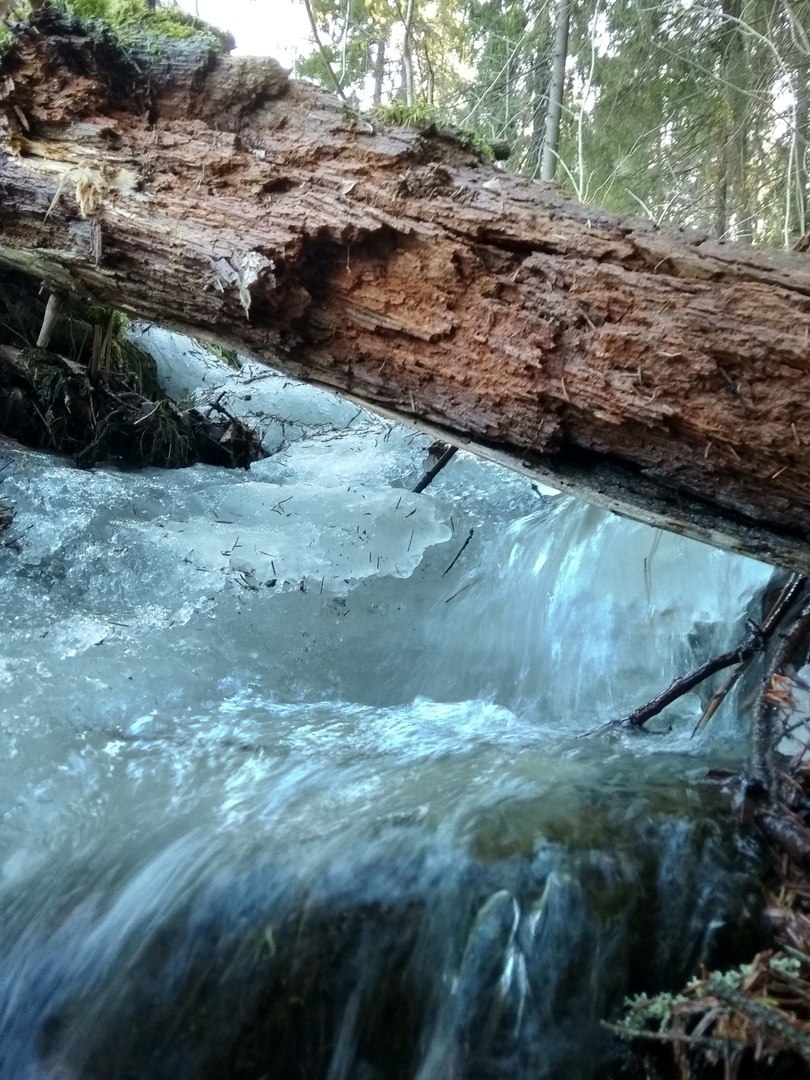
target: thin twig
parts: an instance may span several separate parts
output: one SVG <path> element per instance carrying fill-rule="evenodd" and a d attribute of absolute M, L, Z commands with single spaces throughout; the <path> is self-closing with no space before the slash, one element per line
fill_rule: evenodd
<path fill-rule="evenodd" d="M 616 729 L 638 729 L 672 703 L 688 693 L 707 678 L 723 669 L 745 661 L 763 648 L 766 640 L 771 636 L 795 600 L 806 587 L 807 579 L 795 574 L 790 580 L 777 603 L 761 626 L 755 626 L 744 641 L 736 649 L 711 659 L 693 671 L 677 678 L 659 695 L 623 718 L 611 721 L 585 733 L 585 736 Z"/>
<path fill-rule="evenodd" d="M 641 1039 L 666 1043 L 674 1043 L 700 1047 L 722 1053 L 726 1051 L 741 1049 L 748 1045 L 740 1040 L 728 1038 L 706 1037 L 696 1037 L 677 1032 L 658 1032 L 643 1030 L 632 1030 L 622 1026 L 602 1021 L 600 1026 L 626 1040 Z"/>
<path fill-rule="evenodd" d="M 750 666 L 756 654 L 752 654 L 747 659 L 740 662 L 717 691 L 712 696 L 692 732 L 692 738 L 707 725 L 740 677 Z M 799 580 L 800 575 L 794 573 L 786 583 L 768 613 L 760 628 L 760 632 L 767 637 L 770 632 L 771 621 L 782 609 L 782 604 L 795 582 Z"/>
<path fill-rule="evenodd" d="M 315 42 L 325 66 L 334 85 L 336 91 L 342 100 L 348 105 L 350 104 L 331 65 L 330 61 L 319 35 L 310 0 L 304 0 L 304 4 L 309 20 Z"/>
<path fill-rule="evenodd" d="M 712 696 L 694 727 L 690 738 L 694 738 L 709 722 L 718 710 L 729 693 L 741 676 L 750 666 L 755 655 L 753 652 L 747 659 L 738 663 L 724 682 Z"/>
<path fill-rule="evenodd" d="M 794 1027 L 784 1014 L 750 998 L 741 992 L 716 979 L 710 979 L 707 984 L 707 992 L 749 1018 L 758 1028 L 773 1032 L 783 1043 L 798 1054 L 805 1062 L 810 1063 L 810 1036 Z"/>
<path fill-rule="evenodd" d="M 467 537 L 455 557 L 443 573 L 442 577 L 446 575 L 454 566 L 472 539 L 474 532 L 474 528 L 471 528 Z"/>

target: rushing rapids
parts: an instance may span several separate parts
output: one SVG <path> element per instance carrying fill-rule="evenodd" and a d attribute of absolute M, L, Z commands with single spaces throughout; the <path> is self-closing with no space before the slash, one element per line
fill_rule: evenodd
<path fill-rule="evenodd" d="M 620 1068 L 622 1051 L 598 1026 L 628 992 L 679 983 L 701 962 L 732 956 L 756 921 L 755 855 L 704 778 L 708 763 L 739 761 L 746 735 L 737 710 L 729 705 L 697 740 L 688 738 L 700 702 L 686 698 L 664 716 L 671 733 L 608 743 L 576 735 L 645 701 L 675 674 L 729 645 L 771 570 L 535 490 L 524 480 L 460 454 L 422 496 L 409 492 L 422 468 L 427 440 L 249 365 L 237 375 L 169 335 L 146 330 L 171 392 L 219 395 L 261 425 L 269 457 L 241 476 L 202 466 L 175 472 L 82 471 L 45 455 L 5 450 L 0 494 L 18 513 L 0 548 L 4 646 L 0 667 L 3 780 L 0 790 L 0 1080 L 311 1078 L 354 1080 L 607 1076 Z"/>

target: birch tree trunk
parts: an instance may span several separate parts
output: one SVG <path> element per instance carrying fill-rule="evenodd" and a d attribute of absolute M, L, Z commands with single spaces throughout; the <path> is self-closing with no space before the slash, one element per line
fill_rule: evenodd
<path fill-rule="evenodd" d="M 402 82 L 402 89 L 406 105 L 413 106 L 415 99 L 415 83 L 413 61 L 413 25 L 415 13 L 415 0 L 406 0 L 406 8 L 403 20 L 402 69 L 403 73 Z"/>

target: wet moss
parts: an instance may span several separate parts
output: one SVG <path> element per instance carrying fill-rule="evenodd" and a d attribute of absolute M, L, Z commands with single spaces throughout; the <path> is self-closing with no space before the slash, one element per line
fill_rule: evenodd
<path fill-rule="evenodd" d="M 95 34 L 108 33 L 124 48 L 153 55 L 163 54 L 171 42 L 184 42 L 197 41 L 217 53 L 230 50 L 235 45 L 232 37 L 177 7 L 150 8 L 143 0 L 54 0 L 54 6 L 65 14 L 75 19 Z"/>
<path fill-rule="evenodd" d="M 420 100 L 411 105 L 396 99 L 387 104 L 375 107 L 372 116 L 388 124 L 415 129 L 428 137 L 432 136 L 451 140 L 463 148 L 476 154 L 483 160 L 491 161 L 496 156 L 492 145 L 472 130 L 457 126 L 450 114 L 431 105 L 424 100 Z"/>

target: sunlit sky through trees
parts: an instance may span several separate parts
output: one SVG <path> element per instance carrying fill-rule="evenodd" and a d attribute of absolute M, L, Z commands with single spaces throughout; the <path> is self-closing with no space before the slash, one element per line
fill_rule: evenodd
<path fill-rule="evenodd" d="M 182 8 L 214 25 L 231 32 L 236 40 L 238 53 L 273 56 L 289 67 L 294 67 L 297 56 L 312 52 L 311 34 L 304 6 L 301 0 L 178 0 Z"/>

